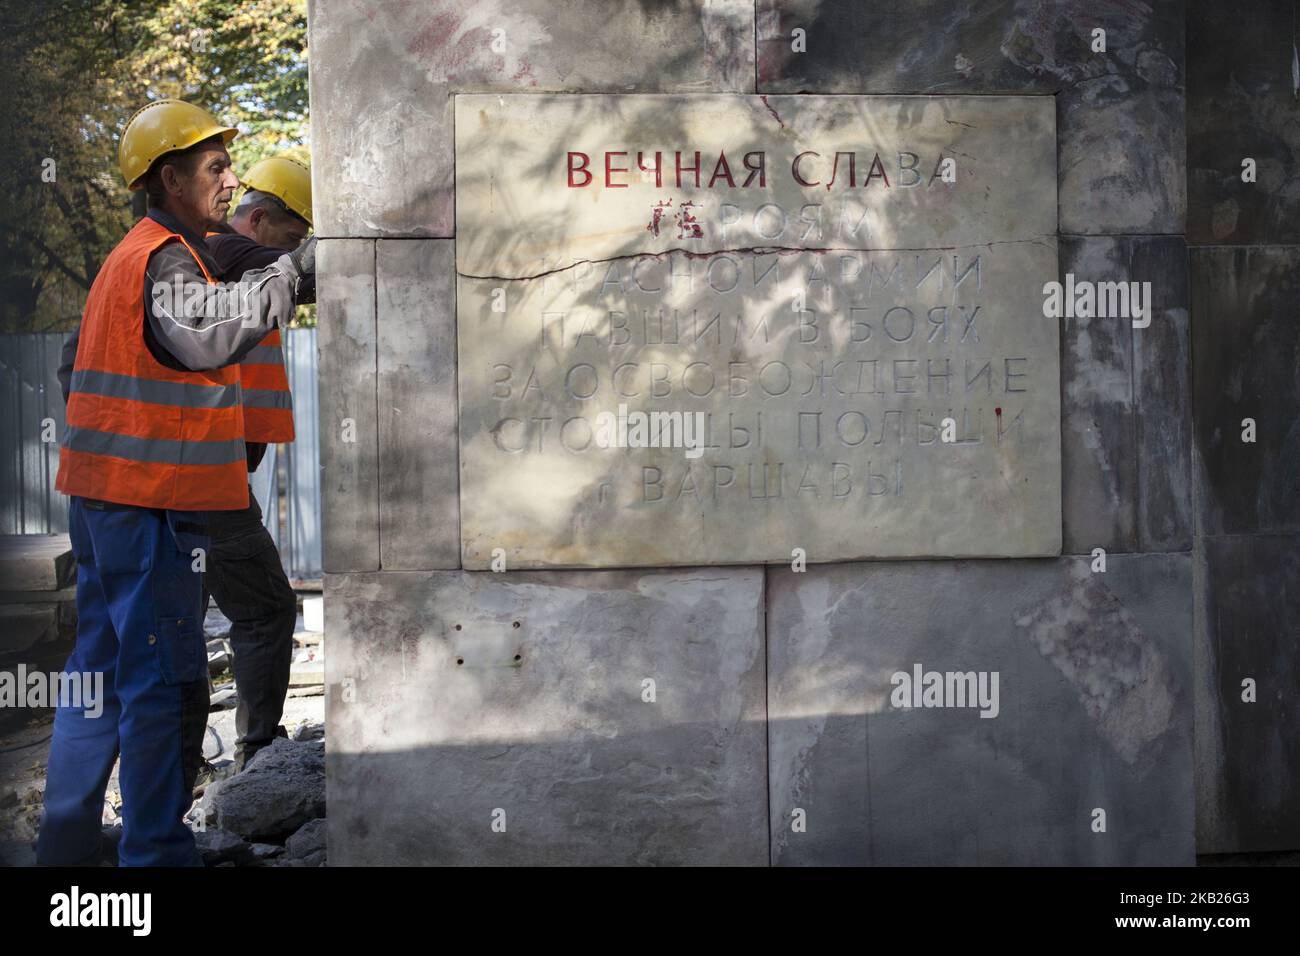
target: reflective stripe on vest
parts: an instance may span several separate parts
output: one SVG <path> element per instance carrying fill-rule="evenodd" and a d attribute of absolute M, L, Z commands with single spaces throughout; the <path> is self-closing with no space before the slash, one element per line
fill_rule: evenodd
<path fill-rule="evenodd" d="M 291 397 L 289 393 L 275 390 L 243 389 L 242 394 L 247 418 L 247 412 L 252 409 L 291 409 Z M 258 440 L 253 437 L 249 440 Z"/>
<path fill-rule="evenodd" d="M 283 366 L 285 360 L 282 349 L 278 346 L 271 346 L 263 344 L 256 347 L 249 352 L 243 360 L 243 364 L 267 364 L 271 365 L 278 364 Z"/>
<path fill-rule="evenodd" d="M 65 429 L 64 446 L 75 451 L 111 456 L 140 462 L 207 465 L 219 465 L 237 462 L 247 464 L 246 446 L 242 440 L 219 442 L 190 442 L 168 439 L 144 438 L 69 426 Z"/>
<path fill-rule="evenodd" d="M 240 388 L 238 384 L 224 385 L 202 385 L 190 383 L 166 382 L 92 370 L 79 370 L 72 374 L 70 391 L 158 404 L 194 408 L 228 408 L 240 403 Z"/>
<path fill-rule="evenodd" d="M 185 243 L 209 283 L 215 281 L 185 239 L 148 217 L 137 223 L 106 259 L 88 293 L 72 375 L 56 487 L 65 494 L 152 508 L 195 511 L 241 509 L 247 506 L 247 469 L 240 378 L 237 366 L 201 372 L 171 370 L 154 359 L 144 340 L 146 270 L 150 254 L 170 240 Z"/>

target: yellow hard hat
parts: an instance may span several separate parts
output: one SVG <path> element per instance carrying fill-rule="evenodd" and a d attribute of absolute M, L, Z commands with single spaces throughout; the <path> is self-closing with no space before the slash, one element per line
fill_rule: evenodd
<path fill-rule="evenodd" d="M 129 188 L 134 190 L 139 188 L 144 175 L 158 158 L 169 152 L 186 149 L 219 133 L 227 144 L 239 134 L 235 128 L 223 126 L 207 110 L 179 100 L 165 99 L 146 104 L 131 117 L 119 145 L 119 167 Z"/>
<path fill-rule="evenodd" d="M 283 202 L 288 209 L 312 225 L 312 197 L 310 169 L 306 164 L 284 155 L 264 158 L 255 164 L 241 177 L 241 181 L 248 189 L 271 194 Z"/>

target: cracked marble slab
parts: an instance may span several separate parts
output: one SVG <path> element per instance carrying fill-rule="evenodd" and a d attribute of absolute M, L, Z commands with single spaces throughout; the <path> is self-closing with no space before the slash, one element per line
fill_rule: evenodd
<path fill-rule="evenodd" d="M 557 567 L 651 566 L 789 561 L 798 548 L 813 562 L 877 556 L 937 557 L 1057 554 L 1061 545 L 1059 327 L 1041 314 L 1042 285 L 1057 278 L 1054 111 L 1044 97 L 762 96 L 709 94 L 636 96 L 463 95 L 457 98 L 457 325 L 463 567 Z M 681 428 L 648 440 L 604 441 L 599 421 L 640 414 L 680 417 Z M 693 455 L 678 441 L 686 424 L 697 426 Z"/>

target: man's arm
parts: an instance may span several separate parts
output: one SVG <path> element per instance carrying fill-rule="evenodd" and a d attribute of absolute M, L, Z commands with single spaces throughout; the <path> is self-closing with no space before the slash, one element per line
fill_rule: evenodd
<path fill-rule="evenodd" d="M 301 269 L 293 254 L 282 254 L 269 266 L 244 273 L 237 284 L 209 284 L 195 259 L 183 244 L 175 241 L 158 249 L 149 260 L 146 281 L 149 326 L 160 346 L 187 370 L 197 371 L 213 369 L 237 363 L 277 325 L 287 324 L 293 312 L 295 295 L 305 274 L 314 273 L 314 261 Z"/>
<path fill-rule="evenodd" d="M 275 262 L 284 254 L 284 250 L 263 245 L 237 232 L 213 234 L 207 238 L 207 246 L 218 267 L 217 277 L 224 281 L 234 281 L 249 271 L 265 268 Z M 295 302 L 299 305 L 313 303 L 315 299 L 315 275 L 308 275 L 300 282 Z"/>

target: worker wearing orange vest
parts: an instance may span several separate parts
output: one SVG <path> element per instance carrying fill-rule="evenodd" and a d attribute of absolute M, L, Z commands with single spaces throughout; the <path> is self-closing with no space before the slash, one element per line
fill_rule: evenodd
<path fill-rule="evenodd" d="M 150 103 L 131 118 L 120 141 L 119 164 L 129 189 L 146 188 L 151 210 L 106 258 L 89 292 L 71 366 L 65 373 L 69 398 L 56 487 L 69 496 L 69 530 L 77 563 L 78 640 L 64 671 L 84 686 L 102 686 L 101 700 L 59 700 L 48 763 L 43 816 L 37 844 L 37 863 L 63 865 L 93 860 L 101 852 L 100 821 L 106 784 L 119 754 L 124 826 L 118 856 L 121 865 L 201 865 L 192 834 L 185 822 L 207 717 L 207 667 L 200 603 L 208 547 L 207 512 L 247 506 L 245 427 L 238 363 L 270 330 L 288 319 L 303 276 L 314 273 L 313 243 L 230 285 L 218 284 L 203 234 L 222 221 L 238 184 L 225 145 L 238 134 L 195 106 L 171 99 Z"/>
<path fill-rule="evenodd" d="M 213 512 L 209 521 L 213 542 L 207 585 L 220 610 L 233 622 L 229 633 L 237 692 L 234 768 L 239 773 L 255 753 L 286 732 L 280 723 L 290 678 L 297 603 L 274 541 L 263 522 L 261 509 L 251 492 L 246 510 Z M 266 266 L 300 244 L 311 227 L 311 181 L 308 166 L 279 155 L 256 163 L 241 176 L 247 189 L 227 226 L 206 238 L 222 279 Z M 249 473 L 256 471 L 268 444 L 291 442 L 295 438 L 292 404 L 279 329 L 273 329 L 240 363 Z M 304 280 L 297 301 L 314 300 L 314 285 Z"/>

